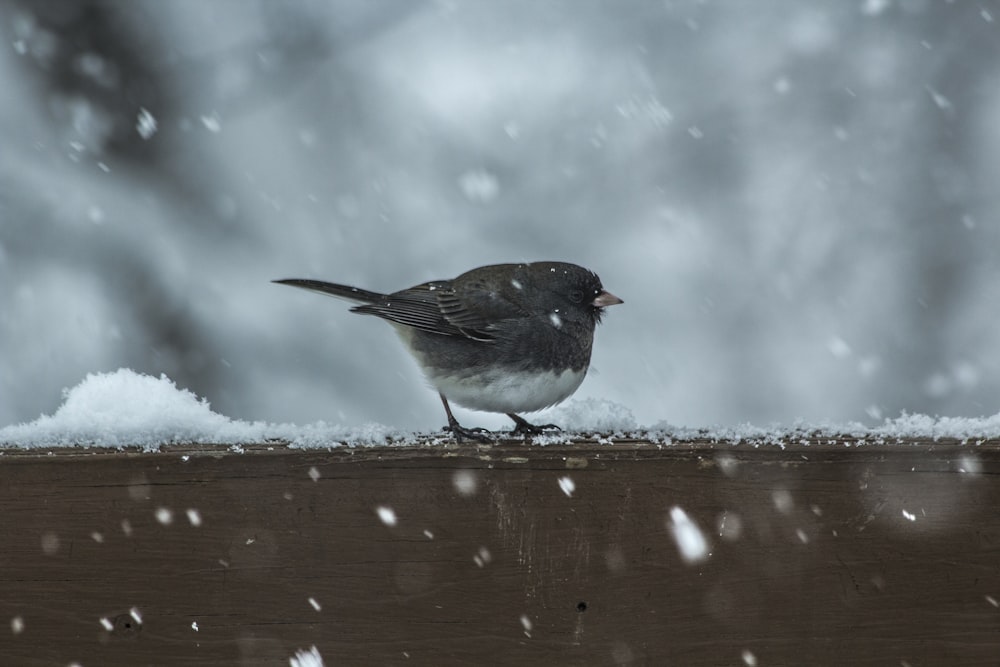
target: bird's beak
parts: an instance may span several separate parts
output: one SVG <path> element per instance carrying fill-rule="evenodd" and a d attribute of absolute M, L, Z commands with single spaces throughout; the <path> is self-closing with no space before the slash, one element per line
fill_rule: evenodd
<path fill-rule="evenodd" d="M 606 291 L 603 291 L 596 296 L 592 302 L 592 305 L 596 307 L 601 308 L 618 304 L 622 304 L 623 300 L 616 296 Z"/>

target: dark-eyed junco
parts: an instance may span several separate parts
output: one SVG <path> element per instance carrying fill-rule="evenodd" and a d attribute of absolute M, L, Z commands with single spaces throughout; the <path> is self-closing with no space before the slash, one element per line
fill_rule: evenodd
<path fill-rule="evenodd" d="M 305 279 L 286 279 L 273 282 L 303 288 L 357 302 L 352 312 L 375 315 L 391 323 L 442 399 L 447 415 L 449 428 L 459 442 L 465 437 L 482 439 L 486 431 L 461 427 L 451 412 L 449 400 L 470 409 L 506 413 L 516 423 L 514 434 L 534 434 L 554 425 L 534 426 L 515 413 L 537 411 L 563 401 L 579 387 L 589 367 L 594 332 L 605 308 L 623 301 L 605 290 L 596 274 L 579 266 L 561 262 L 538 262 L 534 263 L 489 265 L 471 270 L 454 279 L 427 282 L 388 295 L 344 285 Z"/>

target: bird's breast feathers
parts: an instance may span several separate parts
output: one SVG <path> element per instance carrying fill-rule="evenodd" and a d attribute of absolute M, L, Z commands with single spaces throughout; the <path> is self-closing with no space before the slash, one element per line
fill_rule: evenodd
<path fill-rule="evenodd" d="M 431 368 L 424 368 L 425 372 L 431 384 L 449 400 L 469 409 L 506 413 L 534 412 L 559 403 L 576 391 L 586 375 L 586 369 L 574 370 L 512 371 L 493 369 L 471 376 L 459 373 L 451 373 Z"/>

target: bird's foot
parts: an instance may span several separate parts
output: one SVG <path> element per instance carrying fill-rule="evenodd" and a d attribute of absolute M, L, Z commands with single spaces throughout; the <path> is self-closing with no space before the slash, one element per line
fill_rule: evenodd
<path fill-rule="evenodd" d="M 540 435 L 547 431 L 559 431 L 563 430 L 558 425 L 552 424 L 534 425 L 517 415 L 512 413 L 506 414 L 514 421 L 516 425 L 512 432 L 512 435 L 518 436 L 529 436 Z"/>
<path fill-rule="evenodd" d="M 447 399 L 442 393 L 438 393 L 447 415 L 448 423 L 444 430 L 452 433 L 457 443 L 461 443 L 466 439 L 482 442 L 493 442 L 493 434 L 485 428 L 470 428 L 462 427 L 454 416 Z"/>
<path fill-rule="evenodd" d="M 444 430 L 452 433 L 457 443 L 461 443 L 466 439 L 481 442 L 493 442 L 492 432 L 486 429 L 478 427 L 469 428 L 461 426 L 457 421 L 450 421 L 448 426 L 444 427 Z"/>

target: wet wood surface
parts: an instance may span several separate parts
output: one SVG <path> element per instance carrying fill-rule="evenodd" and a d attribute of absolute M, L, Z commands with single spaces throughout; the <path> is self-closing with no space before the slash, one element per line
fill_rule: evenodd
<path fill-rule="evenodd" d="M 695 442 L 660 445 L 638 441 L 539 446 L 510 441 L 493 446 L 421 446 L 295 450 L 279 444 L 233 450 L 220 446 L 175 446 L 160 452 L 66 450 L 0 454 L 0 665 L 287 665 L 296 651 L 315 647 L 328 665 L 1000 665 L 1000 443 L 904 442 L 861 444 L 828 439 L 761 446 Z M 680 517 L 680 508 L 707 542 L 702 559 L 685 560 L 672 529 Z"/>

